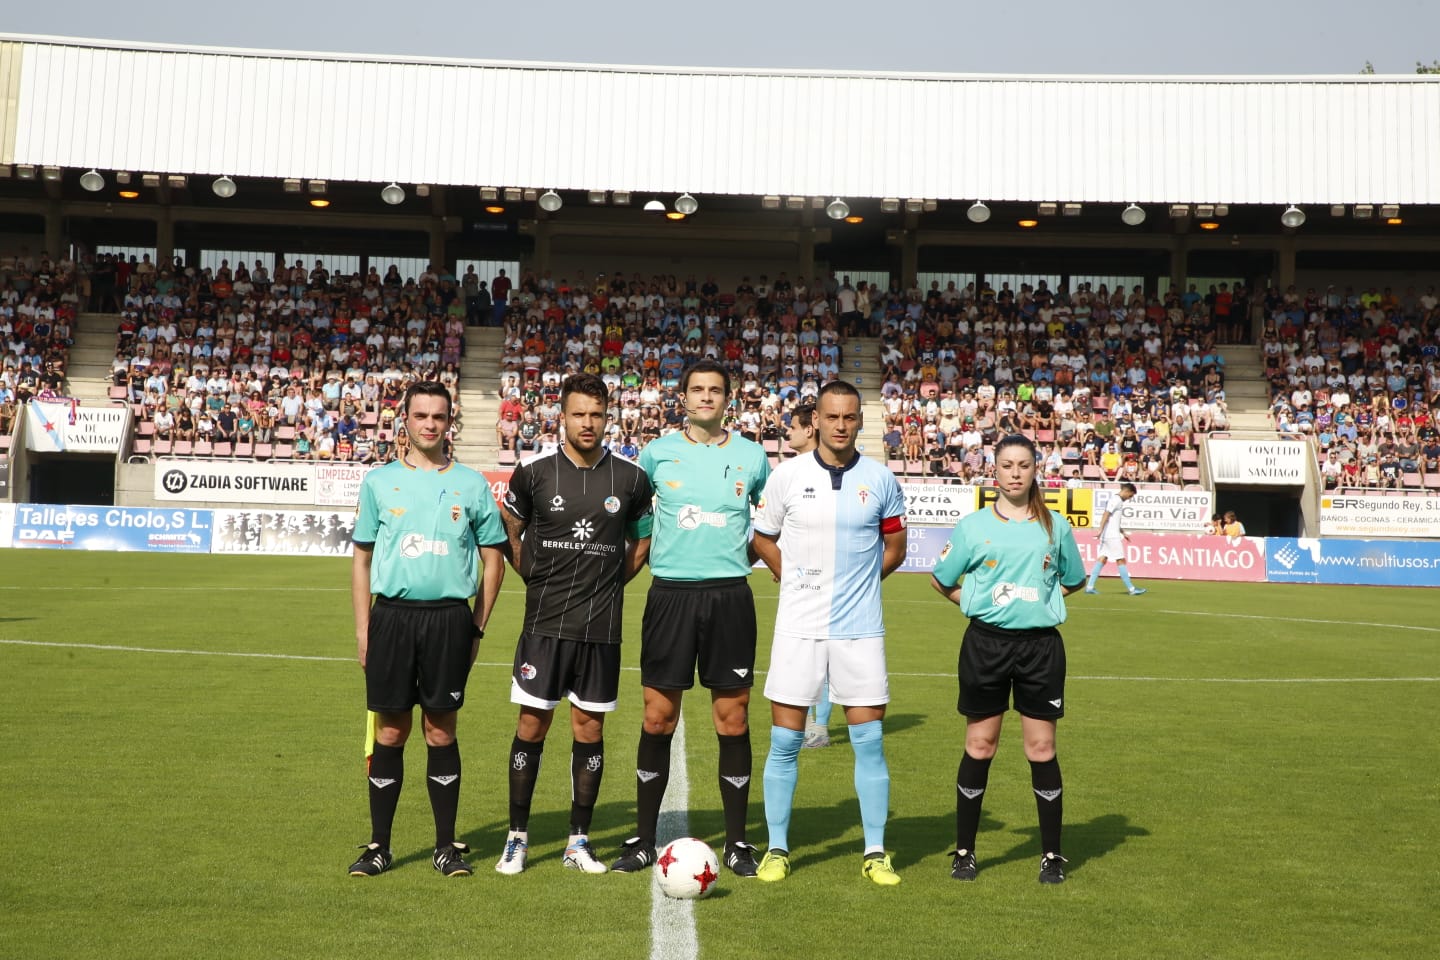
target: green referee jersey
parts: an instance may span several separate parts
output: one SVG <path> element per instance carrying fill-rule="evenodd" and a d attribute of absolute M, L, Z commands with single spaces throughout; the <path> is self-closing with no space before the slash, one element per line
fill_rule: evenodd
<path fill-rule="evenodd" d="M 965 615 L 999 627 L 1018 630 L 1056 626 L 1066 620 L 1063 586 L 1076 586 L 1084 581 L 1086 573 L 1070 524 L 1063 516 L 1051 510 L 1053 536 L 1047 539 L 1043 525 L 1037 521 L 1013 521 L 999 516 L 992 507 L 967 515 L 957 524 L 932 573 L 936 581 L 948 589 L 964 579 L 960 607 Z"/>
<path fill-rule="evenodd" d="M 479 570 L 478 547 L 503 545 L 506 538 L 491 490 L 483 475 L 453 461 L 445 469 L 424 471 L 397 460 L 369 472 L 362 483 L 353 537 L 357 545 L 372 545 L 371 594 L 397 599 L 416 600 L 468 599 L 477 593 Z"/>
<path fill-rule="evenodd" d="M 771 469 L 763 447 L 731 430 L 723 441 L 704 445 L 691 441 L 684 431 L 673 432 L 645 445 L 638 460 L 654 486 L 656 505 L 649 563 L 654 577 L 688 581 L 748 576 L 751 571 L 748 549 L 752 505 L 758 503 Z"/>

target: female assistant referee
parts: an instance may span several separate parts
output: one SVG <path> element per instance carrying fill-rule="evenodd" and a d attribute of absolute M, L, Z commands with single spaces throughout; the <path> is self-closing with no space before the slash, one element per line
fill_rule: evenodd
<path fill-rule="evenodd" d="M 956 527 L 933 572 L 934 587 L 971 619 L 959 652 L 959 711 L 967 719 L 965 747 L 957 775 L 956 845 L 950 874 L 956 880 L 974 880 L 977 870 L 974 850 L 984 791 L 1012 690 L 1015 709 L 1019 712 L 1039 818 L 1042 852 L 1039 882 L 1049 884 L 1063 883 L 1061 773 L 1055 750 L 1056 725 L 1064 713 L 1065 649 L 1057 626 L 1066 619 L 1064 596 L 1079 590 L 1085 582 L 1085 569 L 1069 521 L 1047 509 L 1037 478 L 1037 449 L 1027 437 L 1011 434 L 997 443 L 994 456 L 999 497 L 992 506 L 964 517 Z"/>

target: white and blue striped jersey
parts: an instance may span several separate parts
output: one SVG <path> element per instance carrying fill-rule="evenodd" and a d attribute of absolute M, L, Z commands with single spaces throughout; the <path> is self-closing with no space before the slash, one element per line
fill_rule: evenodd
<path fill-rule="evenodd" d="M 781 464 L 771 474 L 753 522 L 756 532 L 781 538 L 782 576 L 775 628 L 776 635 L 816 639 L 851 639 L 884 636 L 884 624 L 880 590 L 885 534 L 904 530 L 905 502 L 898 483 L 885 465 L 858 455 L 846 469 L 831 469 L 813 452 Z"/>

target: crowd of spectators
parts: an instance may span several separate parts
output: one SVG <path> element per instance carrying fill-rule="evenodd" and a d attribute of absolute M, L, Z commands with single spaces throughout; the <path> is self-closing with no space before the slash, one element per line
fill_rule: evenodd
<path fill-rule="evenodd" d="M 267 269 L 263 263 L 198 269 L 179 260 L 156 268 L 147 257 L 117 265 L 119 311 L 112 395 L 132 403 L 140 419 L 138 453 L 167 452 L 372 462 L 392 456 L 395 442 L 394 419 L 406 385 L 419 378 L 446 384 L 459 411 L 459 367 L 464 350 L 467 303 L 455 276 L 431 268 L 417 278 L 403 279 L 394 265 L 382 276 L 373 266 L 366 276 L 331 273 L 320 260 Z"/>
<path fill-rule="evenodd" d="M 899 472 L 978 480 L 994 473 L 990 450 L 998 437 L 1018 432 L 1034 439 L 1043 456 L 1043 478 L 1054 485 L 1075 478 L 1181 484 L 1197 480 L 1195 436 L 1228 426 L 1223 357 L 1216 344 L 1243 340 L 1243 326 L 1232 318 L 1248 311 L 1249 293 L 1221 284 L 1203 296 L 1194 288 L 1149 298 L 1138 285 L 1131 292 L 1083 283 L 1073 292 L 1062 287 L 1052 291 L 1044 281 L 1018 289 L 950 285 L 888 297 L 880 325 L 886 448 Z"/>
<path fill-rule="evenodd" d="M 1433 286 L 1420 295 L 1412 287 L 1399 295 L 1392 288 L 1357 290 L 1330 286 L 1323 293 L 1311 288 L 1302 293 L 1293 288 L 1267 296 L 1260 347 L 1271 388 L 1271 411 L 1281 435 L 1315 438 L 1325 488 L 1440 489 L 1440 436 L 1432 415 L 1440 401 L 1440 300 Z"/>
<path fill-rule="evenodd" d="M 31 399 L 63 396 L 69 351 L 73 343 L 73 325 L 82 299 L 75 262 L 65 257 L 53 258 L 43 251 L 37 257 L 24 250 L 17 254 L 0 254 L 0 350 L 0 436 L 9 436 L 20 408 Z"/>
<path fill-rule="evenodd" d="M 143 451 L 373 461 L 394 455 L 396 408 L 406 386 L 416 378 L 445 382 L 457 403 L 466 324 L 502 324 L 497 439 L 506 460 L 549 448 L 558 441 L 560 384 L 573 371 L 600 373 L 613 391 L 607 446 L 627 456 L 684 421 L 677 385 L 685 367 L 703 356 L 726 365 L 736 386 L 729 422 L 778 455 L 792 411 L 840 373 L 852 336 L 878 337 L 884 446 L 897 473 L 979 480 L 992 472 L 989 450 L 998 437 L 1017 431 L 1037 440 L 1050 484 L 1080 478 L 1180 484 L 1198 479 L 1194 449 L 1198 435 L 1228 427 L 1222 344 L 1242 342 L 1256 328 L 1276 428 L 1282 435 L 1315 438 L 1325 487 L 1440 488 L 1440 437 L 1430 412 L 1440 400 L 1440 308 L 1435 290 L 1249 290 L 1223 285 L 1146 297 L 1142 289 L 957 286 L 876 286 L 833 274 L 814 278 L 762 275 L 722 290 L 714 278 L 575 273 L 576 281 L 545 275 L 458 277 L 433 268 L 410 280 L 394 269 L 351 275 L 328 271 L 322 262 L 204 268 L 107 255 L 80 262 L 22 253 L 0 256 L 0 434 L 9 434 L 21 405 L 34 396 L 61 395 L 77 309 L 119 311 L 112 396 L 135 405 Z"/>
<path fill-rule="evenodd" d="M 585 371 L 602 376 L 610 388 L 612 405 L 606 445 L 632 458 L 644 444 L 682 425 L 684 414 L 677 387 L 685 367 L 700 359 L 712 359 L 729 369 L 735 388 L 728 417 L 734 428 L 779 455 L 792 410 L 839 374 L 845 333 L 860 331 L 853 288 L 835 277 L 791 280 L 785 273 L 742 278 L 733 290 L 722 290 L 714 278 L 597 274 L 580 270 L 575 279 L 527 275 L 511 290 L 504 316 L 504 340 L 499 363 L 500 412 L 496 437 L 506 459 L 552 448 L 559 438 L 559 388 L 568 374 Z"/>
<path fill-rule="evenodd" d="M 839 373 L 851 335 L 879 336 L 884 442 L 893 465 L 899 472 L 979 479 L 994 471 L 988 452 L 998 437 L 1015 431 L 1039 440 L 1051 481 L 1078 476 L 1178 484 L 1195 479 L 1194 436 L 1226 425 L 1223 360 L 1214 345 L 1241 339 L 1249 300 L 1245 289 L 1175 292 L 1163 300 L 1103 288 L 1050 291 L 1044 282 L 1012 291 L 1009 287 L 879 288 L 835 274 L 809 282 L 780 274 L 722 292 L 714 279 L 598 275 L 593 281 L 523 277 L 506 313 L 497 441 L 509 455 L 548 449 L 558 441 L 558 390 L 567 373 L 583 370 L 603 375 L 612 388 L 611 447 L 628 456 L 684 419 L 675 390 L 686 364 L 704 356 L 728 365 L 737 387 L 730 420 L 743 434 L 779 450 L 791 410 Z"/>

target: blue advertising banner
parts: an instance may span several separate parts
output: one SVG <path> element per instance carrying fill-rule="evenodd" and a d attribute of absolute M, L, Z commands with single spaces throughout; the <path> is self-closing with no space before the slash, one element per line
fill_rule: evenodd
<path fill-rule="evenodd" d="M 951 536 L 953 526 L 910 526 L 907 530 L 907 555 L 897 572 L 920 573 L 930 573 L 938 561 L 939 555 Z"/>
<path fill-rule="evenodd" d="M 1266 578 L 1268 582 L 1311 583 L 1338 585 L 1440 586 L 1440 542 L 1385 540 L 1350 540 L 1272 537 L 1266 539 Z"/>
<path fill-rule="evenodd" d="M 12 541 L 13 547 L 87 550 L 209 553 L 211 545 L 211 510 L 169 509 L 29 504 L 15 504 Z"/>

